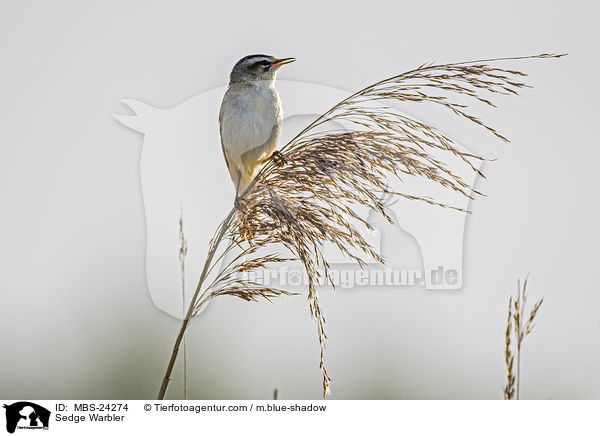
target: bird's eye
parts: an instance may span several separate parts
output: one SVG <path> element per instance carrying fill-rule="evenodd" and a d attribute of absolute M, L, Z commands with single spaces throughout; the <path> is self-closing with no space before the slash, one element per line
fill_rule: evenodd
<path fill-rule="evenodd" d="M 270 66 L 270 62 L 265 60 L 264 60 L 260 62 L 260 66 L 261 65 L 265 67 Z"/>

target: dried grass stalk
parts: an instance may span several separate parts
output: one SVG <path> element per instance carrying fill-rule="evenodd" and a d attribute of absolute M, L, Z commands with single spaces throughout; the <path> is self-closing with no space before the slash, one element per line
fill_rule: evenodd
<path fill-rule="evenodd" d="M 182 326 L 182 332 L 205 303 L 218 295 L 231 295 L 250 301 L 290 294 L 286 291 L 270 288 L 239 278 L 241 273 L 286 260 L 280 252 L 266 255 L 256 253 L 259 249 L 283 245 L 291 255 L 291 259 L 301 261 L 308 278 L 308 296 L 310 312 L 316 322 L 320 348 L 320 365 L 323 377 L 323 396 L 329 392 L 330 379 L 325 368 L 325 349 L 326 345 L 325 320 L 319 304 L 317 288 L 322 270 L 327 271 L 329 265 L 322 252 L 324 243 L 334 244 L 347 258 L 363 266 L 369 259 L 384 262 L 362 236 L 363 231 L 372 227 L 356 213 L 357 207 L 362 206 L 379 212 L 389 220 L 382 199 L 386 195 L 395 195 L 444 207 L 460 208 L 438 202 L 434 199 L 390 191 L 387 177 L 422 177 L 469 198 L 478 194 L 438 158 L 433 157 L 432 151 L 438 150 L 461 159 L 477 174 L 483 177 L 475 164 L 481 157 L 462 151 L 454 141 L 433 127 L 393 111 L 383 103 L 389 101 L 432 103 L 484 128 L 502 140 L 507 140 L 494 129 L 470 113 L 466 104 L 457 102 L 457 97 L 494 106 L 490 98 L 495 94 L 516 94 L 519 89 L 527 86 L 522 80 L 526 74 L 517 71 L 493 67 L 489 63 L 503 60 L 556 58 L 563 55 L 543 54 L 536 56 L 483 60 L 440 65 L 423 65 L 416 69 L 378 82 L 354 94 L 337 104 L 306 127 L 270 159 L 261 169 L 243 196 L 221 225 L 214 238 L 190 308 Z M 228 241 L 224 254 L 238 247 L 242 251 L 209 284 L 204 281 L 223 255 L 214 260 L 215 253 L 223 240 Z M 352 130 L 324 130 L 334 121 L 352 125 Z M 171 361 L 158 397 L 164 398 L 170 374 Z M 170 359 L 175 360 L 180 341 L 181 332 Z"/>
<path fill-rule="evenodd" d="M 532 332 L 536 315 L 543 302 L 543 298 L 536 302 L 531 310 L 528 318 L 525 318 L 525 308 L 527 301 L 527 295 L 526 291 L 528 279 L 527 276 L 521 288 L 520 279 L 517 283 L 517 297 L 513 301 L 513 296 L 509 300 L 509 310 L 507 324 L 506 337 L 505 360 L 507 367 L 507 383 L 504 392 L 504 400 L 511 400 L 520 398 L 520 371 L 521 351 L 523 340 Z M 515 378 L 513 371 L 514 356 L 511 347 L 511 337 L 513 333 L 516 340 L 517 348 L 517 374 Z"/>
<path fill-rule="evenodd" d="M 506 386 L 504 390 L 504 400 L 510 400 L 514 399 L 515 391 L 515 377 L 513 371 L 514 361 L 514 357 L 512 354 L 511 346 L 512 324 L 512 296 L 509 300 L 508 311 L 507 327 L 505 337 L 505 341 L 506 345 L 505 350 L 505 361 L 507 368 L 507 382 Z"/>
<path fill-rule="evenodd" d="M 187 239 L 185 237 L 183 223 L 183 208 L 181 205 L 179 224 L 179 248 L 178 257 L 180 265 L 182 298 L 182 316 L 185 316 L 186 310 L 185 302 L 186 298 L 185 289 L 185 261 L 188 249 Z M 186 339 L 184 335 L 183 340 L 183 385 L 184 399 L 187 400 L 187 358 L 187 348 Z"/>

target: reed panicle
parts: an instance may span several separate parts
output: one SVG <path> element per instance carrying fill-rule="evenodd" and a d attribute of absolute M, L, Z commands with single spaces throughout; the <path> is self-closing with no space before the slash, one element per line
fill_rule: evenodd
<path fill-rule="evenodd" d="M 514 399 L 515 391 L 515 377 L 513 371 L 514 361 L 514 357 L 512 353 L 511 347 L 512 325 L 512 296 L 509 300 L 507 325 L 505 337 L 505 341 L 506 345 L 505 350 L 505 361 L 507 368 L 507 383 L 504 390 L 504 399 L 509 400 Z"/>
<path fill-rule="evenodd" d="M 527 301 L 527 290 L 528 277 L 526 277 L 522 287 L 519 279 L 517 283 L 517 294 L 516 298 L 510 297 L 509 302 L 509 308 L 506 333 L 505 362 L 507 366 L 507 383 L 504 389 L 504 400 L 520 399 L 520 385 L 521 377 L 520 373 L 521 351 L 524 338 L 528 336 L 533 330 L 535 318 L 543 302 L 543 298 L 536 302 L 530 312 L 528 317 L 525 317 L 525 308 Z M 516 342 L 517 352 L 517 372 L 515 377 L 513 372 L 514 356 L 511 346 L 511 338 L 513 334 Z"/>
<path fill-rule="evenodd" d="M 471 113 L 466 103 L 457 101 L 456 97 L 495 106 L 491 99 L 494 94 L 515 94 L 525 86 L 524 73 L 488 65 L 497 61 L 556 58 L 564 55 L 543 54 L 535 56 L 483 60 L 440 65 L 423 65 L 411 71 L 377 82 L 341 101 L 311 123 L 277 152 L 262 167 L 244 194 L 236 203 L 215 234 L 198 285 L 174 348 L 159 395 L 163 399 L 182 335 L 191 320 L 209 300 L 221 295 L 229 295 L 251 301 L 292 294 L 286 291 L 264 286 L 242 277 L 244 273 L 288 260 L 301 261 L 308 279 L 308 296 L 310 313 L 317 323 L 324 397 L 329 393 L 330 379 L 325 366 L 325 350 L 327 339 L 324 316 L 319 303 L 317 284 L 330 267 L 321 250 L 325 243 L 331 244 L 348 258 L 362 266 L 369 260 L 384 261 L 362 236 L 371 227 L 357 212 L 357 207 L 365 207 L 380 213 L 391 222 L 381 198 L 393 195 L 465 212 L 455 205 L 441 203 L 432 198 L 391 191 L 388 177 L 421 177 L 470 199 L 479 194 L 459 176 L 451 171 L 441 158 L 432 156 L 434 151 L 459 158 L 476 174 L 483 177 L 476 164 L 484 158 L 464 151 L 450 138 L 431 126 L 396 112 L 383 103 L 387 101 L 432 103 L 483 128 L 505 142 L 505 137 Z M 215 272 L 216 265 L 235 249 L 239 251 L 219 273 Z M 287 256 L 277 250 L 265 255 L 262 249 L 274 249 L 285 246 Z M 348 129 L 331 128 L 333 122 L 352 127 Z M 214 257 L 223 241 L 228 241 L 220 256 Z"/>

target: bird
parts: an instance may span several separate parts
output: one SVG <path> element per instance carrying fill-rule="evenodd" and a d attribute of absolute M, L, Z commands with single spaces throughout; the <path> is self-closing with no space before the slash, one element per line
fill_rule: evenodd
<path fill-rule="evenodd" d="M 219 128 L 223 153 L 236 194 L 236 203 L 245 192 L 261 165 L 269 159 L 277 146 L 280 133 L 283 115 L 281 101 L 274 84 L 277 72 L 281 66 L 295 61 L 295 58 L 277 58 L 273 56 L 261 54 L 254 54 L 243 57 L 236 63 L 231 71 L 229 84 L 222 101 L 219 114 Z"/>

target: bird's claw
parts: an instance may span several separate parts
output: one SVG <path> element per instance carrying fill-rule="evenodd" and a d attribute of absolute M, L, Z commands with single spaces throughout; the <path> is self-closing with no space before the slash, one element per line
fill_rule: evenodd
<path fill-rule="evenodd" d="M 280 151 L 276 150 L 271 154 L 270 159 L 272 159 L 275 164 L 276 165 L 280 167 L 286 164 L 287 163 L 287 159 L 285 157 Z"/>

